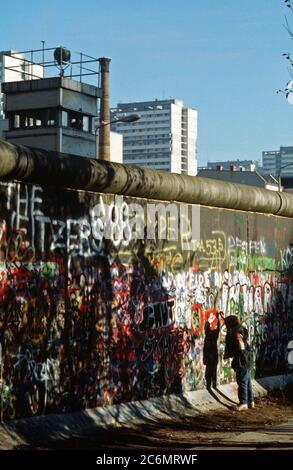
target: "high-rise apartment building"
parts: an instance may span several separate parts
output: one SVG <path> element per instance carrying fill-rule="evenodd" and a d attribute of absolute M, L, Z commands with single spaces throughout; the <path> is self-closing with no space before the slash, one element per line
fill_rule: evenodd
<path fill-rule="evenodd" d="M 178 173 L 183 173 L 191 175 L 196 175 L 197 171 L 197 111 L 189 108 L 185 108 L 183 101 L 176 99 L 171 99 L 167 100 L 159 100 L 143 102 L 119 103 L 116 108 L 111 110 L 111 121 L 123 117 L 133 114 L 138 114 L 141 118 L 135 122 L 119 122 L 112 124 L 112 130 L 123 135 L 123 163 L 146 167 Z"/>

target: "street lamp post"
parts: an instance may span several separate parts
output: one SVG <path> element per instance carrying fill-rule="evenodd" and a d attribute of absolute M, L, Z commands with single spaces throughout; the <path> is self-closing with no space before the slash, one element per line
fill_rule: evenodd
<path fill-rule="evenodd" d="M 100 124 L 95 127 L 95 131 L 96 137 L 97 138 L 99 128 L 104 128 L 105 126 L 109 126 L 114 123 L 119 122 L 130 123 L 138 121 L 141 117 L 137 114 L 133 114 L 126 116 L 122 116 L 122 117 L 107 121 L 100 121 Z M 109 157 L 107 158 L 103 158 L 105 157 L 104 153 L 100 154 L 101 147 L 100 138 L 100 132 L 99 135 L 99 144 L 97 145 L 98 151 L 98 158 L 101 159 L 105 159 L 110 160 L 110 149 L 109 152 Z M 109 150 L 110 148 L 110 130 L 109 132 Z"/>
<path fill-rule="evenodd" d="M 293 165 L 293 161 L 292 163 L 289 163 L 284 165 L 279 168 L 278 175 L 278 191 L 281 192 L 281 187 L 282 189 L 281 182 L 281 170 L 285 168 Z"/>
<path fill-rule="evenodd" d="M 96 130 L 100 128 L 105 126 L 110 125 L 117 122 L 122 122 L 129 123 L 138 121 L 140 118 L 141 117 L 137 114 L 131 114 L 131 115 L 120 117 L 122 118 L 117 118 L 107 122 L 106 121 L 101 123 L 95 128 Z"/>

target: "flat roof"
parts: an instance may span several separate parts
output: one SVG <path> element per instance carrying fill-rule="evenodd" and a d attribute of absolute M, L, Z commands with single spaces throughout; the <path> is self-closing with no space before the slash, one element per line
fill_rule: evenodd
<path fill-rule="evenodd" d="M 10 82 L 6 82 L 2 83 L 2 92 L 8 94 L 19 93 L 31 91 L 37 91 L 62 88 L 66 89 L 91 96 L 96 98 L 101 97 L 101 89 L 93 85 L 88 84 L 84 83 L 65 77 L 51 77 L 49 78 L 39 79 L 18 81 Z"/>

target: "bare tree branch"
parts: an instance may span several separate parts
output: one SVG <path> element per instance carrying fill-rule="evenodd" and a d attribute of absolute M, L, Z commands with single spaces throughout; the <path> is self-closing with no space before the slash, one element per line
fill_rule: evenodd
<path fill-rule="evenodd" d="M 287 6 L 292 12 L 293 14 L 293 9 L 292 0 L 284 0 L 285 6 Z"/>
<path fill-rule="evenodd" d="M 290 27 L 287 17 L 285 17 L 286 24 L 284 25 L 283 25 L 286 30 L 292 39 L 293 37 L 293 33 Z M 293 11 L 292 12 L 293 14 Z"/>
<path fill-rule="evenodd" d="M 290 54 L 291 53 L 284 53 L 282 54 L 285 59 L 289 61 L 289 66 L 287 66 L 287 70 L 290 78 L 290 80 L 286 85 L 283 90 L 278 90 L 277 93 L 281 93 L 285 94 L 285 95 L 288 100 L 289 95 L 293 95 L 293 59 Z M 285 24 L 283 24 L 284 29 L 285 28 L 291 39 L 293 39 L 293 29 L 292 29 L 288 20 L 287 16 L 285 16 Z M 293 0 L 284 0 L 285 6 L 289 9 L 291 14 L 293 14 Z"/>

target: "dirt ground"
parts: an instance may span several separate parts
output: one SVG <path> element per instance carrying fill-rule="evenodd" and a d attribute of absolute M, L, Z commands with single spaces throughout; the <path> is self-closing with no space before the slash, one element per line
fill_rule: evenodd
<path fill-rule="evenodd" d="M 101 449 L 124 449 L 128 450 L 141 449 L 187 450 L 194 448 L 215 448 L 219 447 L 228 448 L 233 446 L 233 439 L 238 439 L 241 434 L 260 430 L 264 431 L 274 426 L 287 421 L 293 418 L 293 402 L 284 396 L 271 396 L 256 400 L 256 408 L 238 412 L 232 408 L 225 408 L 206 414 L 164 422 L 147 424 L 135 429 L 121 429 L 99 432 L 94 436 L 86 438 L 57 443 L 46 449 L 83 449 L 88 450 Z"/>

